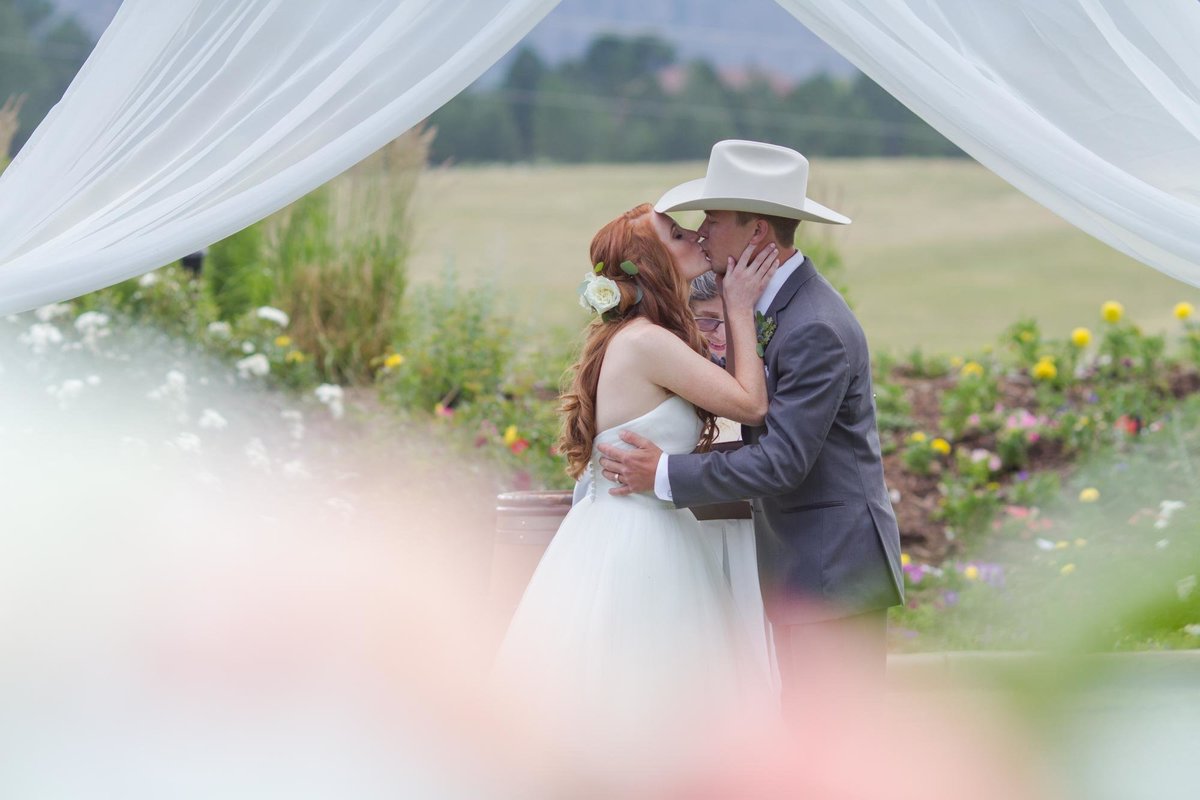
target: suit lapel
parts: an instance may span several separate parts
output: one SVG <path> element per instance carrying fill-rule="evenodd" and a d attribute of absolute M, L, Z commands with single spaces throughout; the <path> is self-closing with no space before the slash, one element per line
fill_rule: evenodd
<path fill-rule="evenodd" d="M 806 255 L 801 264 L 785 282 L 770 304 L 766 313 L 767 317 L 775 317 L 781 310 L 787 306 L 802 286 L 816 276 L 816 270 L 811 260 Z"/>

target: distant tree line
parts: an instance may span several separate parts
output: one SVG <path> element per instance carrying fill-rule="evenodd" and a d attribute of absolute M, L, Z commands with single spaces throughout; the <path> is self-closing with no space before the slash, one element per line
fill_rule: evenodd
<path fill-rule="evenodd" d="M 53 4 L 44 0 L 0 0 L 0 105 L 12 96 L 26 96 L 20 115 L 20 128 L 13 137 L 11 148 L 14 153 L 22 146 L 45 115 L 61 97 L 91 51 L 94 41 L 75 19 L 57 14 Z M 0 153 L 1 162 L 6 153 Z"/>
<path fill-rule="evenodd" d="M 764 76 L 752 77 L 738 87 L 730 86 L 705 60 L 679 64 L 673 46 L 652 36 L 628 37 L 604 35 L 595 38 L 581 58 L 550 66 L 529 47 L 519 50 L 498 87 L 467 90 L 430 117 L 437 130 L 431 156 L 435 161 L 495 161 L 612 162 L 689 160 L 706 158 L 713 142 L 725 138 L 747 138 L 789 145 L 811 155 L 854 157 L 869 156 L 957 156 L 963 153 L 866 76 L 843 80 L 820 74 L 779 93 Z M 669 68 L 678 78 L 668 91 L 660 77 Z"/>

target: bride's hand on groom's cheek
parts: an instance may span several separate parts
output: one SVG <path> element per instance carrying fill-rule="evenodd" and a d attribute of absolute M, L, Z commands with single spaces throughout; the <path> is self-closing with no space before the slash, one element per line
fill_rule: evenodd
<path fill-rule="evenodd" d="M 658 465 L 662 452 L 653 442 L 635 433 L 623 430 L 620 435 L 625 443 L 632 446 L 632 450 L 603 444 L 599 445 L 602 456 L 599 461 L 605 478 L 621 486 L 609 490 L 611 495 L 620 496 L 643 492 L 653 492 Z"/>

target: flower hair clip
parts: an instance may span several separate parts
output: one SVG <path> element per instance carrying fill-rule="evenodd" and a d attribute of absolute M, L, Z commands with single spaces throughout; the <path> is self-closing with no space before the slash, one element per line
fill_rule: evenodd
<path fill-rule="evenodd" d="M 604 262 L 598 262 L 590 273 L 585 274 L 584 280 L 579 289 L 581 307 L 592 310 L 606 321 L 612 321 L 619 316 L 614 311 L 620 304 L 620 291 L 616 281 L 601 274 L 604 268 Z M 631 261 L 621 261 L 620 268 L 625 274 L 631 277 L 638 275 L 638 267 Z M 638 285 L 634 304 L 640 302 L 643 296 L 642 288 Z"/>

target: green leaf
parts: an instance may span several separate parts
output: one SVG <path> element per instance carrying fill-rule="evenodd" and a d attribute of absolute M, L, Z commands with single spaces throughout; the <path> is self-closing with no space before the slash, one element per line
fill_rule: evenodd
<path fill-rule="evenodd" d="M 764 357 L 764 345 L 760 343 L 756 345 L 756 350 L 757 354 L 760 358 Z"/>
<path fill-rule="evenodd" d="M 636 276 L 639 272 L 637 266 L 632 261 L 626 260 L 621 262 L 620 267 L 627 275 Z"/>
<path fill-rule="evenodd" d="M 596 263 L 593 269 L 594 274 L 599 274 L 603 271 L 604 267 L 604 262 L 603 261 Z"/>

